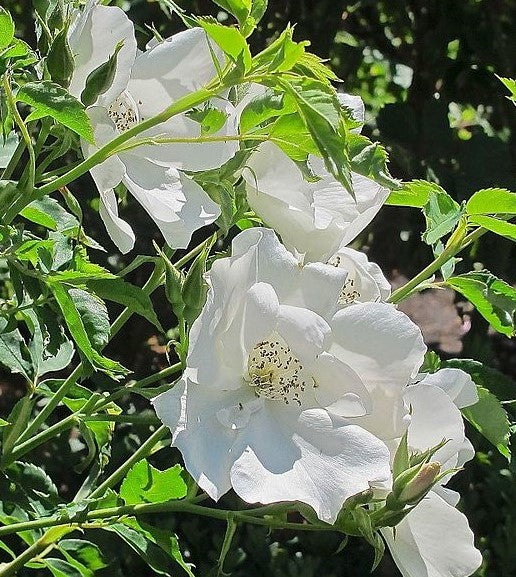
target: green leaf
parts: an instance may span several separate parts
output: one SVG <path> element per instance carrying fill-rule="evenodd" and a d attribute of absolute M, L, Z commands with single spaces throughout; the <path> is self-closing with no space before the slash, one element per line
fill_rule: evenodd
<path fill-rule="evenodd" d="M 68 293 L 75 306 L 80 316 L 90 342 L 95 350 L 99 351 L 109 342 L 110 328 L 110 322 L 109 317 L 105 303 L 98 297 L 78 288 L 69 288 Z"/>
<path fill-rule="evenodd" d="M 108 566 L 98 546 L 91 542 L 81 539 L 64 539 L 59 542 L 58 547 L 59 551 L 65 556 L 69 563 L 73 565 L 80 570 L 83 576 L 95 575 L 95 572 Z M 89 572 L 84 572 L 85 568 Z"/>
<path fill-rule="evenodd" d="M 476 224 L 491 231 L 498 235 L 503 236 L 511 240 L 516 241 L 516 224 L 488 216 L 480 215 L 469 217 L 468 221 L 471 223 Z"/>
<path fill-rule="evenodd" d="M 251 66 L 251 54 L 245 38 L 237 28 L 229 27 L 219 24 L 216 20 L 207 17 L 205 18 L 197 18 L 198 25 L 203 28 L 208 35 L 230 59 L 238 66 L 243 68 L 242 72 L 247 72 Z"/>
<path fill-rule="evenodd" d="M 267 6 L 267 0 L 214 0 L 215 3 L 234 16 L 238 21 L 240 29 L 245 37 L 249 36 L 256 27 L 258 23 L 265 13 Z"/>
<path fill-rule="evenodd" d="M 33 201 L 22 210 L 20 214 L 25 218 L 50 230 L 74 233 L 78 230 L 79 222 L 75 217 L 69 213 L 53 198 L 47 196 L 42 199 Z"/>
<path fill-rule="evenodd" d="M 35 513 L 40 516 L 48 515 L 48 511 L 54 511 L 58 504 L 59 500 L 58 492 L 56 487 L 49 475 L 41 468 L 31 463 L 21 462 L 16 462 L 9 466 L 5 471 L 7 478 L 13 485 L 13 489 L 9 491 L 8 499 L 19 504 L 26 511 L 30 513 Z"/>
<path fill-rule="evenodd" d="M 423 235 L 423 239 L 427 244 L 431 245 L 435 243 L 441 238 L 453 230 L 461 218 L 463 211 L 458 203 L 457 203 L 445 192 L 440 191 L 431 193 L 428 201 L 423 208 L 427 224 L 426 232 Z"/>
<path fill-rule="evenodd" d="M 6 320 L 0 317 L 0 364 L 7 368 L 14 373 L 19 373 L 30 382 L 32 370 L 31 364 L 28 359 L 28 351 L 23 338 L 18 328 L 10 329 Z"/>
<path fill-rule="evenodd" d="M 387 165 L 388 161 L 388 156 L 386 151 L 378 142 L 372 142 L 365 136 L 351 132 L 347 136 L 347 141 L 350 166 L 352 171 L 372 179 L 383 186 L 389 188 L 399 188 L 400 183 L 390 175 Z"/>
<path fill-rule="evenodd" d="M 182 469 L 180 465 L 176 465 L 164 471 L 160 471 L 149 464 L 146 460 L 142 460 L 133 466 L 127 474 L 120 488 L 120 497 L 124 500 L 127 505 L 142 503 L 156 503 L 165 502 L 171 500 L 184 498 L 187 492 L 187 488 L 186 484 L 181 476 Z"/>
<path fill-rule="evenodd" d="M 507 189 L 495 188 L 483 189 L 478 191 L 473 194 L 466 204 L 466 211 L 468 215 L 482 215 L 505 214 L 516 214 L 516 193 L 508 191 Z"/>
<path fill-rule="evenodd" d="M 293 28 L 289 25 L 274 42 L 253 58 L 252 73 L 275 72 L 285 72 L 291 69 L 300 62 L 305 54 L 305 47 L 310 43 L 305 41 L 298 43 L 293 41 Z"/>
<path fill-rule="evenodd" d="M 18 190 L 16 182 L 4 180 L 0 180 L 0 218 L 4 219 L 7 213 L 8 213 L 12 206 L 22 193 Z"/>
<path fill-rule="evenodd" d="M 3 49 L 10 45 L 14 38 L 15 26 L 10 13 L 0 6 L 0 49 Z"/>
<path fill-rule="evenodd" d="M 164 332 L 154 310 L 150 297 L 139 287 L 132 285 L 119 277 L 104 279 L 86 279 L 85 282 L 89 289 L 102 299 L 118 303 L 129 308 L 134 313 L 138 314 L 146 319 L 155 326 L 162 332 Z"/>
<path fill-rule="evenodd" d="M 268 89 L 264 94 L 256 96 L 246 105 L 240 117 L 240 130 L 242 134 L 248 133 L 257 127 L 264 124 L 269 123 L 274 119 L 287 114 L 293 114 L 296 110 L 293 100 L 284 94 L 276 94 L 272 89 Z"/>
<path fill-rule="evenodd" d="M 203 109 L 197 108 L 186 113 L 186 116 L 192 120 L 200 124 L 201 132 L 201 136 L 213 135 L 219 131 L 224 125 L 227 119 L 227 114 L 223 111 L 210 105 L 206 105 Z"/>
<path fill-rule="evenodd" d="M 400 189 L 392 191 L 385 204 L 399 206 L 407 206 L 421 208 L 427 204 L 432 194 L 446 193 L 437 183 L 435 183 L 417 179 L 404 183 Z"/>
<path fill-rule="evenodd" d="M 516 105 L 516 80 L 511 78 L 497 76 L 498 78 L 505 86 L 511 93 L 511 95 L 506 97 L 510 100 Z"/>
<path fill-rule="evenodd" d="M 157 573 L 163 575 L 177 575 L 177 564 L 187 573 L 189 577 L 194 577 L 189 565 L 185 563 L 182 557 L 177 538 L 171 531 L 165 531 L 133 518 L 128 518 L 121 523 L 117 523 L 105 528 L 106 530 L 115 532 Z"/>
<path fill-rule="evenodd" d="M 510 445 L 509 441 L 510 429 L 509 419 L 498 398 L 513 399 L 515 384 L 512 379 L 492 368 L 472 359 L 451 359 L 442 363 L 442 367 L 451 367 L 461 369 L 469 374 L 478 387 L 479 400 L 477 404 L 462 410 L 465 416 L 505 457 L 510 458 Z"/>
<path fill-rule="evenodd" d="M 488 271 L 472 272 L 449 278 L 446 283 L 469 300 L 495 330 L 510 337 L 515 335 L 516 295 L 516 289 L 495 276 Z"/>
<path fill-rule="evenodd" d="M 19 141 L 18 135 L 14 132 L 11 132 L 4 141 L 3 139 L 0 139 L 0 169 L 6 168 L 14 153 L 18 145 Z"/>
<path fill-rule="evenodd" d="M 241 24 L 242 31 L 245 37 L 250 35 L 262 18 L 267 10 L 268 0 L 251 0 L 251 10 L 249 15 L 245 22 Z"/>
<path fill-rule="evenodd" d="M 91 577 L 91 575 L 80 572 L 78 569 L 66 561 L 60 559 L 54 558 L 44 558 L 43 562 L 52 574 L 55 577 Z"/>
<path fill-rule="evenodd" d="M 272 127 L 269 134 L 271 142 L 275 144 L 291 159 L 296 162 L 307 162 L 309 154 L 319 155 L 319 151 L 315 143 L 302 118 L 296 113 L 279 117 Z"/>
<path fill-rule="evenodd" d="M 47 81 L 30 82 L 22 86 L 19 90 L 16 96 L 17 100 L 23 102 L 32 106 L 35 110 L 27 117 L 26 121 L 34 120 L 47 116 L 53 117 L 56 121 L 73 131 L 92 144 L 94 143 L 93 130 L 89 118 L 86 113 L 83 104 L 74 97 L 63 88 L 57 84 Z"/>
<path fill-rule="evenodd" d="M 24 396 L 15 405 L 7 418 L 8 422 L 3 432 L 2 445 L 2 455 L 8 455 L 20 436 L 24 431 L 29 421 L 33 406 L 33 402 L 29 396 Z"/>
<path fill-rule="evenodd" d="M 293 78 L 288 80 L 282 79 L 277 81 L 295 101 L 297 109 L 317 148 L 324 161 L 327 170 L 353 195 L 353 191 L 351 183 L 350 164 L 346 149 L 345 135 L 340 129 L 340 117 L 341 109 L 335 91 L 331 87 L 320 81 L 308 78 Z"/>
<path fill-rule="evenodd" d="M 58 283 L 50 283 L 50 287 L 65 319 L 66 324 L 75 342 L 81 353 L 94 368 L 102 370 L 115 379 L 119 375 L 125 375 L 128 371 L 118 363 L 102 356 L 94 347 L 91 342 L 84 323 L 71 295 L 67 289 L 62 285 Z"/>
<path fill-rule="evenodd" d="M 479 401 L 473 406 L 462 409 L 463 415 L 477 430 L 497 448 L 500 453 L 510 460 L 511 454 L 509 446 L 510 430 L 510 423 L 506 412 L 495 395 L 481 386 L 477 386 L 477 390 L 479 397 Z"/>

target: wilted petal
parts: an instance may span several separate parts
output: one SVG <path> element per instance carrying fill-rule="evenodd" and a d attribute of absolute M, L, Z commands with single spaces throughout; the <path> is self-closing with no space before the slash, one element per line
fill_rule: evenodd
<path fill-rule="evenodd" d="M 319 409 L 306 411 L 298 415 L 293 411 L 286 411 L 284 406 L 276 406 L 272 400 L 265 409 L 254 414 L 245 433 L 244 450 L 231 469 L 231 483 L 236 492 L 247 502 L 271 503 L 281 501 L 301 501 L 310 505 L 322 521 L 334 522 L 345 500 L 351 496 L 368 489 L 371 483 L 383 481 L 390 476 L 388 449 L 384 444 L 372 435 L 359 427 L 332 420 L 326 411 Z"/>
<path fill-rule="evenodd" d="M 69 92 L 79 99 L 85 86 L 88 75 L 112 56 L 118 43 L 123 41 L 123 45 L 118 53 L 116 70 L 112 85 L 106 92 L 99 97 L 98 102 L 103 105 L 109 105 L 127 86 L 136 55 L 137 47 L 133 25 L 126 15 L 120 8 L 116 7 L 98 5 L 90 0 L 78 19 L 72 24 L 69 39 L 70 47 L 75 59 L 75 68 L 69 88 Z"/>
<path fill-rule="evenodd" d="M 395 529 L 385 528 L 382 532 L 393 557 L 403 577 L 468 577 L 480 566 L 482 559 L 480 552 L 474 547 L 474 537 L 465 516 L 441 498 L 432 490 L 425 499 L 415 507 Z"/>

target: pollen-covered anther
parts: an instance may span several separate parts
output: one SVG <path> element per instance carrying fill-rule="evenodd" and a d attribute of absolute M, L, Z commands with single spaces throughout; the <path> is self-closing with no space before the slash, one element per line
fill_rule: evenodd
<path fill-rule="evenodd" d="M 306 389 L 308 385 L 314 386 L 313 379 L 307 376 L 300 361 L 293 354 L 291 350 L 282 338 L 278 335 L 274 335 L 269 339 L 259 342 L 253 349 L 248 360 L 248 384 L 255 388 L 256 395 L 271 400 L 280 400 L 287 404 L 293 402 L 301 406 L 301 395 Z"/>
<path fill-rule="evenodd" d="M 124 91 L 112 102 L 108 108 L 108 113 L 111 119 L 115 124 L 117 128 L 120 132 L 124 132 L 128 130 L 138 123 L 140 119 L 139 118 L 138 107 L 130 94 Z"/>
<path fill-rule="evenodd" d="M 355 280 L 354 275 L 349 271 L 347 278 L 339 296 L 338 304 L 342 305 L 346 305 L 351 304 L 355 302 L 360 299 L 361 295 L 360 291 L 356 289 L 355 284 Z M 340 255 L 333 255 L 326 263 L 330 265 L 339 268 L 342 262 Z"/>

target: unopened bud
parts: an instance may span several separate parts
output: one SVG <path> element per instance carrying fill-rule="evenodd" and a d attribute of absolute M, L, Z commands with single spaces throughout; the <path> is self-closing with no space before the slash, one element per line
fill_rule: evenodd
<path fill-rule="evenodd" d="M 49 72 L 53 82 L 58 84 L 65 88 L 69 86 L 74 69 L 75 64 L 73 55 L 68 42 L 67 34 L 67 30 L 63 29 L 55 38 L 49 50 L 46 63 L 48 72 Z"/>
<path fill-rule="evenodd" d="M 401 503 L 408 504 L 414 504 L 427 494 L 434 484 L 441 469 L 440 464 L 436 462 L 432 462 L 423 465 L 417 475 L 405 485 L 398 497 L 398 499 Z"/>
<path fill-rule="evenodd" d="M 113 53 L 106 62 L 100 65 L 91 72 L 86 79 L 85 86 L 81 94 L 81 102 L 87 107 L 92 105 L 97 101 L 98 97 L 106 92 L 112 86 L 117 68 L 118 54 L 124 44 L 123 40 L 117 44 Z"/>

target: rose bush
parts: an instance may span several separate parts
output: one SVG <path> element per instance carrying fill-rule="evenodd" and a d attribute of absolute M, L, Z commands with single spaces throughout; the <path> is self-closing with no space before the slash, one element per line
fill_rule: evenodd
<path fill-rule="evenodd" d="M 489 231 L 514 240 L 515 194 L 505 189 L 481 189 L 460 205 L 438 183 L 419 180 L 401 183 L 389 175 L 386 150 L 359 132 L 365 113 L 361 98 L 335 91 L 336 76 L 286 28 L 267 48 L 253 55 L 247 39 L 265 13 L 264 0 L 216 0 L 239 24 L 227 27 L 214 18 L 191 16 L 171 3 L 186 29 L 165 39 L 156 30 L 139 51 L 133 25 L 120 8 L 91 0 L 82 7 L 68 0 L 35 1 L 37 46 L 17 39 L 12 15 L 0 7 L 0 121 L 4 138 L 0 187 L 0 264 L 5 283 L 0 318 L 0 363 L 23 380 L 23 394 L 1 421 L 0 510 L 1 577 L 35 569 L 57 575 L 90 577 L 108 565 L 102 551 L 107 534 L 123 540 L 158 574 L 193 573 L 189 551 L 169 528 L 151 520 L 153 515 L 179 513 L 225 521 L 226 530 L 214 572 L 222 575 L 238 528 L 245 525 L 336 535 L 361 537 L 374 548 L 376 567 L 387 545 L 404 577 L 468 577 L 482 564 L 466 519 L 456 508 L 459 496 L 446 485 L 475 452 L 465 433 L 463 416 L 505 457 L 510 457 L 506 411 L 472 367 L 473 378 L 427 351 L 420 329 L 396 305 L 418 290 L 452 288 L 468 300 L 498 333 L 514 336 L 515 288 L 480 267 L 457 275 L 458 255 Z M 393 291 L 379 266 L 369 260 L 357 239 L 384 204 L 422 208 L 426 223 L 423 239 L 435 258 L 405 284 Z M 120 252 L 128 253 L 137 237 L 119 213 L 118 199 L 130 193 L 157 226 L 163 238 L 121 270 L 99 265 L 93 252 L 104 248 L 88 235 L 87 202 L 74 196 L 76 180 L 89 172 L 100 194 L 99 215 Z M 138 380 L 129 378 L 130 370 L 106 354 L 106 347 L 134 313 L 153 324 L 166 348 L 168 365 Z M 51 443 L 66 440 L 77 493 L 66 501 L 50 477 L 51 464 L 37 461 L 37 451 L 63 458 Z M 120 427 L 144 425 L 150 434 L 119 463 L 110 459 Z M 146 264 L 154 268 L 143 288 L 126 282 L 126 275 Z M 125 307 L 112 324 L 105 300 Z M 136 394 L 152 403 L 145 412 L 126 398 Z M 201 243 L 184 252 L 195 232 L 207 225 L 212 227 L 198 233 Z M 168 316 L 156 304 L 165 296 Z"/>

